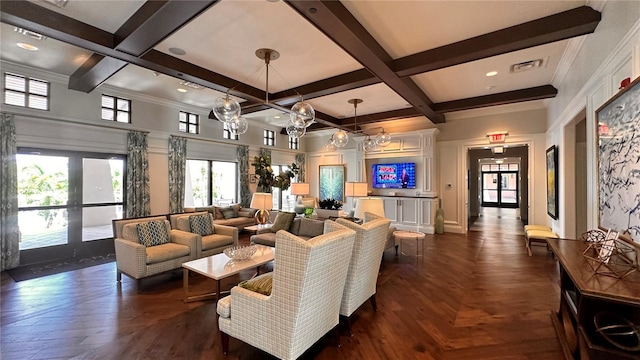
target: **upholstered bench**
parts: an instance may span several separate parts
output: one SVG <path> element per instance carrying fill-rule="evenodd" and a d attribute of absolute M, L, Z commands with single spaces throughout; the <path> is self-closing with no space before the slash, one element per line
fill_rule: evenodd
<path fill-rule="evenodd" d="M 532 255 L 531 248 L 531 243 L 534 242 L 542 243 L 546 244 L 549 251 L 547 240 L 549 238 L 558 238 L 557 234 L 551 231 L 551 229 L 547 227 L 547 229 L 531 228 L 528 231 L 525 227 L 525 234 L 526 246 L 529 257 Z"/>
<path fill-rule="evenodd" d="M 524 227 L 524 231 L 526 232 L 532 230 L 539 230 L 552 231 L 552 228 L 549 227 L 544 225 L 537 225 L 532 224 L 528 225 L 525 225 Z"/>

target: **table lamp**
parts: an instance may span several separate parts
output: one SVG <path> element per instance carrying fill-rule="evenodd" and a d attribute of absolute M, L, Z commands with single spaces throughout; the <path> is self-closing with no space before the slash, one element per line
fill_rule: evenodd
<path fill-rule="evenodd" d="M 263 225 L 269 221 L 270 214 L 268 210 L 273 206 L 272 199 L 272 194 L 268 193 L 254 193 L 251 202 L 250 207 L 258 210 L 255 215 L 255 220 L 259 225 Z"/>
<path fill-rule="evenodd" d="M 359 219 L 363 219 L 365 212 L 368 212 L 381 217 L 385 218 L 384 209 L 384 204 L 382 198 L 376 198 L 368 197 L 366 198 L 359 198 L 356 204 L 354 215 L 355 218 Z"/>
<path fill-rule="evenodd" d="M 304 213 L 305 208 L 302 204 L 302 196 L 310 194 L 310 187 L 309 183 L 291 183 L 291 194 L 297 197 L 296 205 L 293 210 L 298 214 Z"/>

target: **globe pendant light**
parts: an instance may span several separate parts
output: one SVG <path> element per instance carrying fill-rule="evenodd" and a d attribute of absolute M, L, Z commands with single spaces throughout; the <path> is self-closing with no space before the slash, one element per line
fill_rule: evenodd
<path fill-rule="evenodd" d="M 333 139 L 332 137 L 326 145 L 325 144 L 325 149 L 330 152 L 336 151 L 337 149 L 337 148 L 333 141 Z"/>
<path fill-rule="evenodd" d="M 377 134 L 375 139 L 375 143 L 379 146 L 384 147 L 388 146 L 391 142 L 391 136 L 390 134 L 385 132 L 383 128 L 381 133 Z"/>
<path fill-rule="evenodd" d="M 333 135 L 333 143 L 336 147 L 341 148 L 347 145 L 349 139 L 348 135 L 345 131 L 341 130 L 337 130 Z"/>
<path fill-rule="evenodd" d="M 376 145 L 376 141 L 369 136 L 367 136 L 363 143 L 363 149 L 365 152 L 369 152 L 375 150 L 377 143 Z"/>
<path fill-rule="evenodd" d="M 295 138 L 299 138 L 305 135 L 306 133 L 306 127 L 297 127 L 291 122 L 289 122 L 286 128 L 287 133 L 290 137 Z"/>
<path fill-rule="evenodd" d="M 240 116 L 241 110 L 240 104 L 234 99 L 230 97 L 228 92 L 225 97 L 216 99 L 213 109 L 214 114 L 218 120 L 224 122 L 228 122 L 232 121 L 235 117 Z"/>
<path fill-rule="evenodd" d="M 248 123 L 247 121 L 244 117 L 238 116 L 232 120 L 228 123 L 228 127 L 230 132 L 234 134 L 241 135 L 245 133 L 248 129 Z"/>
<path fill-rule="evenodd" d="M 315 111 L 311 105 L 307 103 L 302 99 L 300 102 L 298 102 L 292 106 L 290 114 L 291 123 L 298 128 L 305 128 L 309 126 L 314 122 L 315 118 Z"/>

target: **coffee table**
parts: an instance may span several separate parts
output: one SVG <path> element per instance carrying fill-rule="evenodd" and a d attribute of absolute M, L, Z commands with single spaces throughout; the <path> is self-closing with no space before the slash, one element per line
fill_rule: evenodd
<path fill-rule="evenodd" d="M 220 284 L 221 280 L 247 269 L 256 268 L 273 260 L 275 253 L 275 249 L 267 246 L 259 245 L 254 245 L 258 247 L 255 253 L 249 260 L 239 261 L 235 261 L 228 257 L 223 253 L 218 254 L 198 259 L 183 263 L 183 273 L 184 303 L 189 302 L 213 299 L 217 302 L 218 298 L 221 293 Z M 217 286 L 217 291 L 212 293 L 189 295 L 189 275 L 190 270 L 209 278 L 216 280 Z"/>
<path fill-rule="evenodd" d="M 244 230 L 255 233 L 259 230 L 262 229 L 267 229 L 271 228 L 273 224 L 264 224 L 260 225 L 253 225 L 244 227 Z"/>

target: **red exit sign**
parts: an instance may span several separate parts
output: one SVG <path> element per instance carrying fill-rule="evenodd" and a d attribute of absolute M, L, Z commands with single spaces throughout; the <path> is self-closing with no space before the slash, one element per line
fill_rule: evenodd
<path fill-rule="evenodd" d="M 501 143 L 505 142 L 506 137 L 507 133 L 491 133 L 486 135 L 489 137 L 490 143 Z"/>

